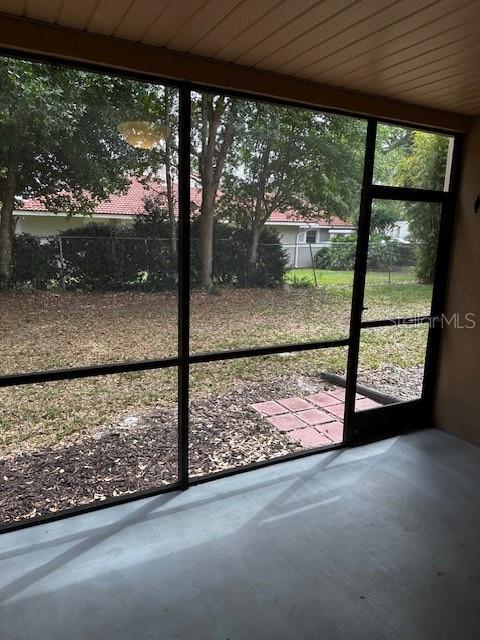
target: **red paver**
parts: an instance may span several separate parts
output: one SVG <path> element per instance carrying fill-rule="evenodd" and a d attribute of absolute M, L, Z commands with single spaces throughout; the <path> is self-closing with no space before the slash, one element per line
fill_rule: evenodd
<path fill-rule="evenodd" d="M 344 427 L 343 422 L 337 421 L 327 423 L 321 427 L 321 431 L 327 436 L 335 443 L 342 442 L 343 436 Z"/>
<path fill-rule="evenodd" d="M 326 393 L 319 393 L 307 396 L 306 399 L 311 402 L 317 406 L 322 407 L 326 407 L 332 405 L 337 404 L 341 402 L 340 400 L 325 392 Z"/>
<path fill-rule="evenodd" d="M 326 411 L 343 420 L 344 416 L 344 403 L 340 403 L 340 404 L 333 405 L 325 408 Z"/>
<path fill-rule="evenodd" d="M 328 394 L 333 397 L 338 399 L 340 401 L 344 402 L 345 400 L 345 393 L 346 393 L 345 389 L 341 388 L 340 388 L 333 391 L 328 391 Z M 364 398 L 364 396 L 359 394 L 356 394 L 356 400 Z"/>
<path fill-rule="evenodd" d="M 288 434 L 289 437 L 307 447 L 318 447 L 333 444 L 329 438 L 322 434 L 312 427 L 304 427 L 304 428 L 291 431 Z"/>
<path fill-rule="evenodd" d="M 286 408 L 274 401 L 266 401 L 251 405 L 251 409 L 252 408 L 263 415 L 268 416 L 278 415 L 279 414 L 286 413 Z"/>
<path fill-rule="evenodd" d="M 305 426 L 305 423 L 300 420 L 295 414 L 289 413 L 273 416 L 266 419 L 275 427 L 281 431 L 289 431 L 293 429 L 299 429 Z"/>
<path fill-rule="evenodd" d="M 372 408 L 383 406 L 383 405 L 374 401 L 369 398 L 364 398 L 359 400 L 358 400 L 355 405 L 355 409 L 356 411 L 360 411 Z"/>
<path fill-rule="evenodd" d="M 345 400 L 345 396 L 346 390 L 342 388 L 339 388 L 334 390 L 328 391 L 328 394 L 334 398 L 338 400 L 343 402 Z"/>
<path fill-rule="evenodd" d="M 317 425 L 326 423 L 333 420 L 332 416 L 323 411 L 319 409 L 308 409 L 310 410 L 298 412 L 294 415 L 298 416 L 302 420 L 309 425 Z"/>
<path fill-rule="evenodd" d="M 278 400 L 278 404 L 279 403 L 291 411 L 297 411 L 311 409 L 312 405 L 304 399 L 297 397 L 293 397 L 291 398 L 287 398 Z"/>

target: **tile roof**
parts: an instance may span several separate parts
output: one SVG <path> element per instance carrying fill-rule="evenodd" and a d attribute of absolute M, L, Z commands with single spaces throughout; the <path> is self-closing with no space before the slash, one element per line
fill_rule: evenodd
<path fill-rule="evenodd" d="M 132 179 L 126 193 L 111 196 L 96 207 L 94 214 L 135 216 L 145 212 L 144 201 L 146 196 L 151 196 L 156 193 L 165 194 L 165 183 L 152 181 L 147 187 L 136 179 Z M 328 220 L 321 221 L 313 217 L 309 220 L 301 216 L 294 210 L 274 211 L 270 217 L 269 222 L 285 223 L 290 222 L 312 222 L 326 226 L 352 226 L 351 224 L 335 216 Z M 36 199 L 26 199 L 17 210 L 33 212 L 46 212 L 47 208 L 41 198 Z M 190 197 L 193 205 L 199 206 L 201 201 L 201 189 L 192 186 L 190 190 Z"/>

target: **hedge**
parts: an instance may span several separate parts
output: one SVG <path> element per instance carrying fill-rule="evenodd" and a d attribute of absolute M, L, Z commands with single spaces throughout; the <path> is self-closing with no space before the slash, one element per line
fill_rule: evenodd
<path fill-rule="evenodd" d="M 143 222 L 132 227 L 116 227 L 112 225 L 92 223 L 78 229 L 69 230 L 47 240 L 24 234 L 15 237 L 13 249 L 12 270 L 12 286 L 18 288 L 30 287 L 38 289 L 61 287 L 70 290 L 93 291 L 121 291 L 132 290 L 155 291 L 175 290 L 177 283 L 177 257 L 172 251 L 168 225 L 155 227 L 155 231 L 161 233 L 164 237 L 148 235 L 153 229 Z M 249 280 L 248 274 L 249 233 L 217 222 L 214 231 L 213 279 L 215 283 L 222 285 L 264 287 L 273 287 L 282 283 L 288 260 L 277 235 L 273 231 L 265 229 L 261 238 L 258 254 L 257 270 Z M 193 287 L 199 282 L 200 260 L 198 246 L 198 223 L 193 222 L 191 232 L 191 275 Z"/>
<path fill-rule="evenodd" d="M 30 286 L 36 289 L 43 289 L 58 278 L 58 259 L 56 251 L 52 241 L 46 241 L 27 234 L 14 236 L 12 250 L 12 274 L 11 278 L 13 286 L 20 287 Z"/>
<path fill-rule="evenodd" d="M 131 228 L 117 227 L 108 225 L 90 224 L 82 228 L 60 234 L 56 242 L 61 242 L 63 257 L 60 266 L 66 289 L 97 291 L 153 290 L 158 291 L 175 289 L 177 279 L 176 259 L 172 257 L 169 239 L 138 236 Z"/>
<path fill-rule="evenodd" d="M 274 287 L 282 284 L 288 261 L 288 257 L 280 242 L 278 233 L 265 227 L 261 236 L 258 250 L 257 267 L 253 275 L 249 279 L 248 272 L 248 265 L 250 238 L 248 231 L 232 227 L 218 222 L 214 228 L 213 265 L 213 280 L 220 285 L 230 285 L 260 287 Z M 198 222 L 193 222 L 191 232 L 191 277 L 194 284 L 198 283 L 200 268 L 200 258 L 198 236 Z"/>
<path fill-rule="evenodd" d="M 380 234 L 371 234 L 369 241 L 367 269 L 375 271 L 388 271 L 403 266 L 412 266 L 415 261 L 415 249 L 413 245 L 400 243 Z M 349 271 L 354 269 L 355 263 L 357 239 L 356 235 L 348 235 L 334 238 L 330 247 L 322 247 L 315 256 L 315 266 L 320 269 L 337 270 L 345 270 Z"/>

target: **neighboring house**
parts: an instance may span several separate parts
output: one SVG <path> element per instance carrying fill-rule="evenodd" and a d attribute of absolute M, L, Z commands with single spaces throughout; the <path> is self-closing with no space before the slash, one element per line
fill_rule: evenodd
<path fill-rule="evenodd" d="M 311 267 L 315 255 L 320 248 L 329 246 L 335 236 L 354 233 L 356 229 L 355 225 L 350 224 L 337 217 L 333 217 L 329 220 L 317 220 L 309 222 L 293 211 L 286 212 L 274 212 L 266 224 L 277 231 L 281 242 L 289 256 L 289 266 L 296 268 Z"/>
<path fill-rule="evenodd" d="M 92 223 L 104 223 L 116 225 L 124 225 L 133 224 L 134 218 L 144 213 L 144 199 L 158 192 L 165 193 L 163 184 L 159 189 L 146 187 L 136 180 L 133 180 L 126 194 L 114 195 L 97 206 L 94 213 L 85 215 L 79 214 L 70 216 L 66 213 L 54 213 L 47 210 L 41 199 L 27 199 L 14 212 L 16 234 L 28 234 L 40 237 L 47 237 Z M 314 220 L 310 222 L 294 211 L 275 211 L 266 224 L 277 231 L 281 242 L 289 256 L 289 266 L 296 267 L 311 266 L 313 257 L 321 246 L 328 246 L 334 235 L 354 233 L 356 227 L 334 216 L 331 220 Z M 191 201 L 196 205 L 200 205 L 201 193 L 199 189 L 191 187 Z"/>

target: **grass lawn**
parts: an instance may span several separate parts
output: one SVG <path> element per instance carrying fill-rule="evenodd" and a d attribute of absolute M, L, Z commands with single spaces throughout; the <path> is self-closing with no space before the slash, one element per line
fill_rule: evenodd
<path fill-rule="evenodd" d="M 381 284 L 385 285 L 392 284 L 416 284 L 415 276 L 411 268 L 407 268 L 402 270 L 389 273 L 385 272 L 371 271 L 367 272 L 366 280 L 367 284 Z M 324 270 L 316 269 L 317 284 L 321 286 L 342 285 L 352 285 L 353 281 L 353 271 L 344 271 Z M 310 268 L 300 268 L 298 269 L 290 269 L 286 274 L 285 279 L 287 283 L 294 284 L 296 281 L 300 283 L 307 283 L 314 286 L 315 280 L 314 270 Z"/>
<path fill-rule="evenodd" d="M 0 295 L 0 319 L 2 330 L 0 357 L 2 373 L 92 364 L 102 362 L 170 356 L 176 354 L 176 296 L 166 293 L 114 293 L 102 294 L 31 292 L 14 292 Z M 351 274 L 340 272 L 321 272 L 318 288 L 290 286 L 272 290 L 222 290 L 219 295 L 196 293 L 192 295 L 191 338 L 192 352 L 344 337 L 348 337 L 351 291 Z M 176 370 L 171 369 L 0 389 L 0 455 L 60 441 L 70 436 L 117 422 L 130 413 L 146 411 L 156 406 L 172 406 L 176 399 Z M 239 387 L 244 382 L 263 382 L 293 375 L 310 375 L 324 369 L 343 373 L 346 365 L 346 348 L 196 365 L 191 368 L 192 396 L 218 395 Z M 376 368 L 387 358 L 389 364 L 410 368 L 423 364 L 424 332 L 417 327 L 366 331 L 362 345 L 362 366 Z M 428 286 L 397 280 L 388 286 L 379 274 L 373 274 L 367 286 L 368 314 L 374 317 L 389 317 L 428 312 L 431 290 Z"/>
<path fill-rule="evenodd" d="M 426 315 L 430 313 L 430 304 L 432 293 L 432 284 L 419 284 L 416 280 L 412 269 L 405 269 L 397 272 L 388 273 L 384 272 L 368 271 L 366 275 L 365 294 L 365 303 L 366 309 L 363 316 L 365 320 L 372 320 L 421 315 Z M 296 288 L 314 288 L 331 292 L 337 299 L 343 290 L 344 294 L 350 297 L 353 283 L 353 271 L 316 270 L 317 288 L 315 284 L 313 269 L 293 269 L 287 272 L 284 280 Z"/>

